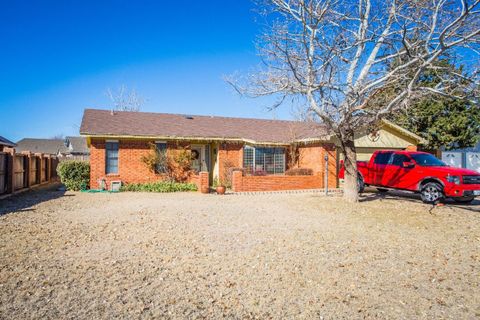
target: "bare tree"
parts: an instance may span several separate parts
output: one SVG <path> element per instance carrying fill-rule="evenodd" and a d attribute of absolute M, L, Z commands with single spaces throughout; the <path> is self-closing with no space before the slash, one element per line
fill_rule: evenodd
<path fill-rule="evenodd" d="M 137 93 L 134 89 L 130 90 L 123 84 L 115 93 L 109 88 L 106 93 L 109 98 L 113 104 L 115 110 L 120 111 L 132 111 L 139 112 L 145 101 L 144 98 Z"/>
<path fill-rule="evenodd" d="M 387 115 L 402 108 L 408 108 L 412 102 L 426 95 L 459 96 L 479 88 L 478 61 L 480 38 L 480 0 L 307 0 L 264 0 L 261 7 L 266 15 L 267 31 L 260 37 L 258 49 L 266 66 L 242 79 L 230 78 L 226 79 L 241 93 L 253 97 L 277 94 L 282 102 L 287 96 L 297 98 L 313 116 L 328 127 L 338 138 L 345 161 L 346 174 L 344 195 L 349 202 L 358 202 L 358 178 L 354 133 L 359 129 L 374 125 Z M 421 78 L 440 67 L 436 62 L 440 59 L 447 59 L 469 64 L 469 76 L 443 71 L 441 80 L 436 86 L 424 86 Z M 395 95 L 383 94 L 385 90 L 394 91 Z M 473 94 L 468 97 L 476 101 L 479 95 Z"/>

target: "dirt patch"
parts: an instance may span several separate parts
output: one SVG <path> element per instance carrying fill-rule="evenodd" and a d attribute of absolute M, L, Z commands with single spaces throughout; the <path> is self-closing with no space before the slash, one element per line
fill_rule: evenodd
<path fill-rule="evenodd" d="M 33 194 L 38 200 L 25 205 L 33 195 L 27 194 L 0 203 L 0 212 L 10 212 L 0 217 L 0 318 L 203 318 L 442 318 L 474 318 L 480 316 L 480 254 L 480 215 L 476 206 L 464 208 L 448 206 L 433 209 L 415 199 L 390 197 L 370 199 L 355 206 L 343 203 L 341 198 L 301 194 L 222 196 L 195 194 L 85 194 L 79 193 L 49 194 L 52 190 Z"/>

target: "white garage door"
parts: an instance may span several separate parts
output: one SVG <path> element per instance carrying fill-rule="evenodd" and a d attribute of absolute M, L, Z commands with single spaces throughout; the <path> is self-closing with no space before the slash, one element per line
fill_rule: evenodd
<path fill-rule="evenodd" d="M 467 169 L 475 170 L 479 172 L 480 172 L 480 153 L 472 152 L 467 152 L 466 155 L 466 165 Z"/>
<path fill-rule="evenodd" d="M 442 155 L 442 161 L 446 163 L 447 165 L 460 168 L 462 167 L 462 153 L 458 152 L 443 152 Z"/>

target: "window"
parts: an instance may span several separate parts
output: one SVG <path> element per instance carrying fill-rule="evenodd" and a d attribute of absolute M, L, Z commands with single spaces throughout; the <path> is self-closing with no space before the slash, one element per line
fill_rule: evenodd
<path fill-rule="evenodd" d="M 402 166 L 404 162 L 410 162 L 410 158 L 403 154 L 394 154 L 392 158 L 392 162 L 391 164 L 395 166 Z"/>
<path fill-rule="evenodd" d="M 422 153 L 418 153 L 416 154 L 412 154 L 412 157 L 418 165 L 423 166 L 447 166 L 446 164 L 434 156 L 430 154 Z"/>
<path fill-rule="evenodd" d="M 375 164 L 384 165 L 388 164 L 391 156 L 392 154 L 392 152 L 380 152 L 382 153 L 377 153 L 377 154 L 374 161 Z"/>
<path fill-rule="evenodd" d="M 117 142 L 108 142 L 107 140 L 106 145 L 106 174 L 114 174 L 118 173 L 118 157 L 119 143 Z"/>
<path fill-rule="evenodd" d="M 158 162 L 155 169 L 155 173 L 165 173 L 166 171 L 166 165 L 167 143 L 163 142 L 157 142 L 155 143 L 157 154 L 158 152 L 159 158 L 159 164 Z"/>
<path fill-rule="evenodd" d="M 284 148 L 276 148 L 268 147 L 256 148 L 248 146 L 245 146 L 244 151 L 243 162 L 243 166 L 249 174 L 257 173 L 276 174 L 281 174 L 285 172 L 285 152 Z"/>

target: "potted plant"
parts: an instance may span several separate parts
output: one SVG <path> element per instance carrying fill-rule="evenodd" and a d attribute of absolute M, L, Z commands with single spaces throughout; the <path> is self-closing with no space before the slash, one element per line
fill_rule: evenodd
<path fill-rule="evenodd" d="M 226 187 L 220 182 L 218 178 L 215 178 L 213 182 L 213 186 L 218 194 L 220 195 L 224 195 L 226 191 Z"/>

